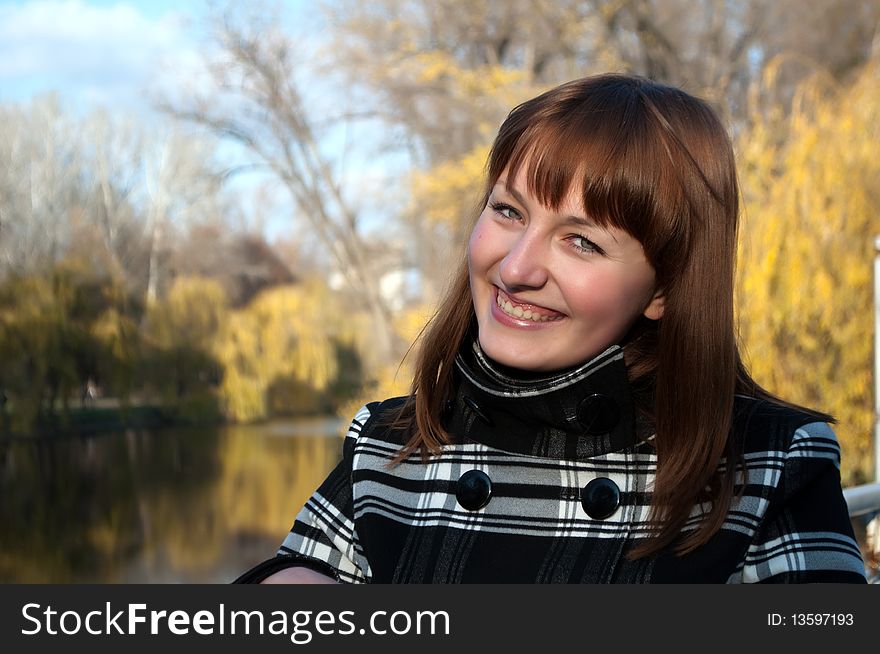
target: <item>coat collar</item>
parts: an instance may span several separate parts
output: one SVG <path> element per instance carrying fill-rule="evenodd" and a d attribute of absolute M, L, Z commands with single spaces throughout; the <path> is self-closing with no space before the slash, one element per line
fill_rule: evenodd
<path fill-rule="evenodd" d="M 637 443 L 635 411 L 622 348 L 615 344 L 589 361 L 573 369 L 543 377 L 528 378 L 515 376 L 515 372 L 501 367 L 486 356 L 475 339 L 463 346 L 456 359 L 456 392 L 450 419 L 450 433 L 460 442 L 476 442 L 505 451 L 544 458 L 580 460 L 625 449 Z"/>

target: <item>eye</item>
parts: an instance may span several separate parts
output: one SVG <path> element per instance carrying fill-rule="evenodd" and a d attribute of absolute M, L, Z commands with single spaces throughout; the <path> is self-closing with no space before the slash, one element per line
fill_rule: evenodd
<path fill-rule="evenodd" d="M 518 211 L 509 205 L 497 202 L 492 202 L 489 206 L 495 212 L 505 218 L 511 220 L 520 220 L 522 217 Z"/>
<path fill-rule="evenodd" d="M 577 251 L 589 254 L 604 254 L 601 248 L 593 242 L 581 235 L 577 234 L 573 234 L 568 237 L 569 241 Z"/>

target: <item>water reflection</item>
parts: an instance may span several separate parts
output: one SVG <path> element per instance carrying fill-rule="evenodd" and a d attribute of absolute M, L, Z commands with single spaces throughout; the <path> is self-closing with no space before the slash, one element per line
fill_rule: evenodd
<path fill-rule="evenodd" d="M 296 512 L 341 456 L 343 425 L 336 421 L 316 420 L 204 429 L 180 429 L 105 435 L 86 439 L 22 440 L 0 443 L 0 582 L 227 582 L 253 564 L 273 554 L 289 528 Z"/>
<path fill-rule="evenodd" d="M 114 434 L 84 439 L 20 440 L 0 443 L 0 582 L 55 583 L 78 582 L 113 583 L 225 583 L 275 552 L 298 510 L 341 457 L 343 424 L 335 420 L 306 420 L 208 429 L 181 429 Z M 864 523 L 853 521 L 859 541 L 867 557 Z"/>

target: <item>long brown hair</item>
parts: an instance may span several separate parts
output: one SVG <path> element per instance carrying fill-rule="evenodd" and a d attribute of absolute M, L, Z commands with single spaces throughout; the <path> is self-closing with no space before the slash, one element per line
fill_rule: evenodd
<path fill-rule="evenodd" d="M 708 104 L 678 89 L 625 75 L 602 75 L 568 82 L 514 108 L 501 126 L 489 156 L 484 202 L 502 172 L 512 180 L 524 165 L 530 193 L 550 209 L 557 210 L 573 185 L 579 183 L 584 209 L 597 224 L 623 229 L 640 241 L 665 297 L 664 314 L 657 322 L 641 316 L 621 342 L 637 407 L 654 423 L 657 466 L 651 512 L 655 535 L 631 555 L 636 557 L 653 554 L 674 543 L 677 553 L 689 552 L 707 542 L 720 529 L 734 495 L 737 453 L 730 434 L 736 392 L 797 408 L 762 389 L 750 376 L 740 357 L 735 328 L 733 297 L 739 194 L 732 146 L 724 128 Z M 463 256 L 453 280 L 421 338 L 411 396 L 397 419 L 413 433 L 397 460 L 419 450 L 425 458 L 449 441 L 441 423 L 441 413 L 452 394 L 452 364 L 475 318 L 470 293 L 466 260 Z M 680 536 L 695 503 L 710 506 L 698 528 Z M 834 421 L 829 415 L 809 411 L 820 420 Z M 727 466 L 718 465 L 727 456 Z"/>

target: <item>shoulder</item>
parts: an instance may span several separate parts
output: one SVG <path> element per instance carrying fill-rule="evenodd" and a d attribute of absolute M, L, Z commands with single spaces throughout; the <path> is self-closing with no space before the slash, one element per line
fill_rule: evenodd
<path fill-rule="evenodd" d="M 839 445 L 832 427 L 816 412 L 789 406 L 761 398 L 735 395 L 732 434 L 745 453 L 761 451 L 773 451 L 793 457 L 814 457 L 831 458 L 839 462 Z"/>
<path fill-rule="evenodd" d="M 743 441 L 743 495 L 731 515 L 751 514 L 756 521 L 752 541 L 743 561 L 742 581 L 782 583 L 831 582 L 864 582 L 864 569 L 859 548 L 854 536 L 840 482 L 840 449 L 833 428 L 818 414 L 763 400 L 751 400 L 752 405 L 735 416 Z"/>
<path fill-rule="evenodd" d="M 400 396 L 365 404 L 355 415 L 348 429 L 347 438 L 356 441 L 361 439 L 378 437 L 382 440 L 392 440 L 403 444 L 406 440 L 404 430 L 395 424 L 403 408 L 410 396 Z"/>
<path fill-rule="evenodd" d="M 822 415 L 817 411 L 791 406 L 765 399 L 740 394 L 736 394 L 734 398 L 734 419 L 744 419 L 784 424 L 804 424 L 817 421 L 817 416 Z"/>

